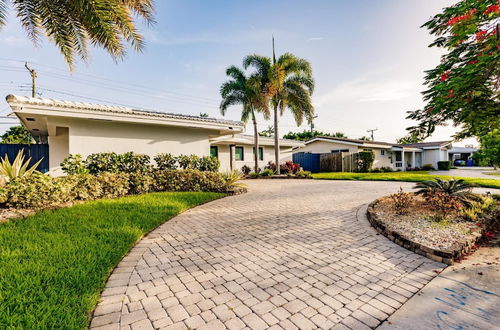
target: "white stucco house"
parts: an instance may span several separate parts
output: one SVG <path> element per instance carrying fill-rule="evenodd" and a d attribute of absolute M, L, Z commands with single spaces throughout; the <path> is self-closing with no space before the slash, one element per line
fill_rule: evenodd
<path fill-rule="evenodd" d="M 430 164 L 437 169 L 437 162 L 449 160 L 448 153 L 452 146 L 450 141 L 430 142 L 410 144 L 400 144 L 376 141 L 368 141 L 364 140 L 319 136 L 305 142 L 305 146 L 293 152 L 318 153 L 336 153 L 340 152 L 355 153 L 365 150 L 370 150 L 374 152 L 375 158 L 373 168 L 390 167 L 395 170 L 400 170 L 404 171 L 411 168 L 419 168 L 426 164 Z"/>
<path fill-rule="evenodd" d="M 113 151 L 119 153 L 131 151 L 153 156 L 159 153 L 164 153 L 205 156 L 210 155 L 218 157 L 221 162 L 221 170 L 241 169 L 243 165 L 253 166 L 253 136 L 243 135 L 244 127 L 243 122 L 150 111 L 139 110 L 124 107 L 10 95 L 6 99 L 14 114 L 35 138 L 49 142 L 49 163 L 50 173 L 60 174 L 60 162 L 70 154 L 80 154 L 85 157 L 92 153 Z M 274 146 L 270 138 L 260 138 L 259 159 L 259 166 L 263 167 L 268 162 L 274 160 Z M 291 160 L 292 148 L 304 146 L 302 142 L 281 140 L 282 161 Z"/>

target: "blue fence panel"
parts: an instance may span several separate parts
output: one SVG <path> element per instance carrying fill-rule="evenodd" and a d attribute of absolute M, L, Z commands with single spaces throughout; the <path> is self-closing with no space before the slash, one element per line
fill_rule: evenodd
<path fill-rule="evenodd" d="M 303 169 L 309 171 L 313 172 L 311 173 L 316 173 L 320 172 L 320 154 L 312 153 L 298 152 L 300 153 L 295 153 L 292 155 L 292 159 L 294 163 L 296 163 L 300 164 Z"/>
<path fill-rule="evenodd" d="M 40 172 L 47 172 L 49 169 L 49 144 L 0 144 L 0 157 L 4 157 L 7 156 L 12 163 L 20 150 L 24 150 L 25 160 L 31 157 L 30 166 L 34 164 L 41 159 L 43 159 L 37 168 Z"/>

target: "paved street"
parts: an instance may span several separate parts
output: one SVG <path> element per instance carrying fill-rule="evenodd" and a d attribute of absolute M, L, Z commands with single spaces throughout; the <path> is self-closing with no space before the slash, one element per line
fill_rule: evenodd
<path fill-rule="evenodd" d="M 365 218 L 362 206 L 376 198 L 394 192 L 401 186 L 407 190 L 414 185 L 410 183 L 301 180 L 248 180 L 248 194 L 225 198 L 192 209 L 163 224 L 137 244 L 113 272 L 102 295 L 102 301 L 96 308 L 90 327 L 98 329 L 298 329 L 332 328 L 345 329 L 366 329 L 378 326 L 442 270 L 444 265 L 415 254 L 391 242 L 371 228 Z"/>

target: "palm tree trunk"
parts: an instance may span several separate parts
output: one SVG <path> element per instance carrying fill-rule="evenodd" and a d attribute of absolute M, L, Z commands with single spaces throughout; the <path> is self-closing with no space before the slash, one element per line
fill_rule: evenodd
<path fill-rule="evenodd" d="M 280 173 L 280 167 L 279 160 L 280 152 L 279 141 L 278 120 L 278 104 L 274 104 L 274 126 L 275 154 L 276 174 L 279 175 Z"/>
<path fill-rule="evenodd" d="M 252 111 L 252 117 L 254 129 L 254 169 L 255 173 L 258 173 L 258 162 L 259 152 L 258 135 L 258 131 L 257 124 L 254 111 Z"/>

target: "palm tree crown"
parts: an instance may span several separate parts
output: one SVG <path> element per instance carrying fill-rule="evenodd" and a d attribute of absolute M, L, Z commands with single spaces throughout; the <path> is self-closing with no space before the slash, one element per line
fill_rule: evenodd
<path fill-rule="evenodd" d="M 154 22 L 153 17 L 153 0 L 102 0 L 98 1 L 80 0 L 62 1 L 12 0 L 13 6 L 22 25 L 29 37 L 35 44 L 39 43 L 40 36 L 44 34 L 56 44 L 71 69 L 74 63 L 74 56 L 78 56 L 85 62 L 88 58 L 87 46 L 89 42 L 93 45 L 104 48 L 115 60 L 121 59 L 126 52 L 124 43 L 128 43 L 137 51 L 142 50 L 144 45 L 143 37 L 135 27 L 134 16 L 142 18 L 149 24 Z M 6 13 L 9 0 L 0 0 L 0 29 L 6 22 Z"/>

